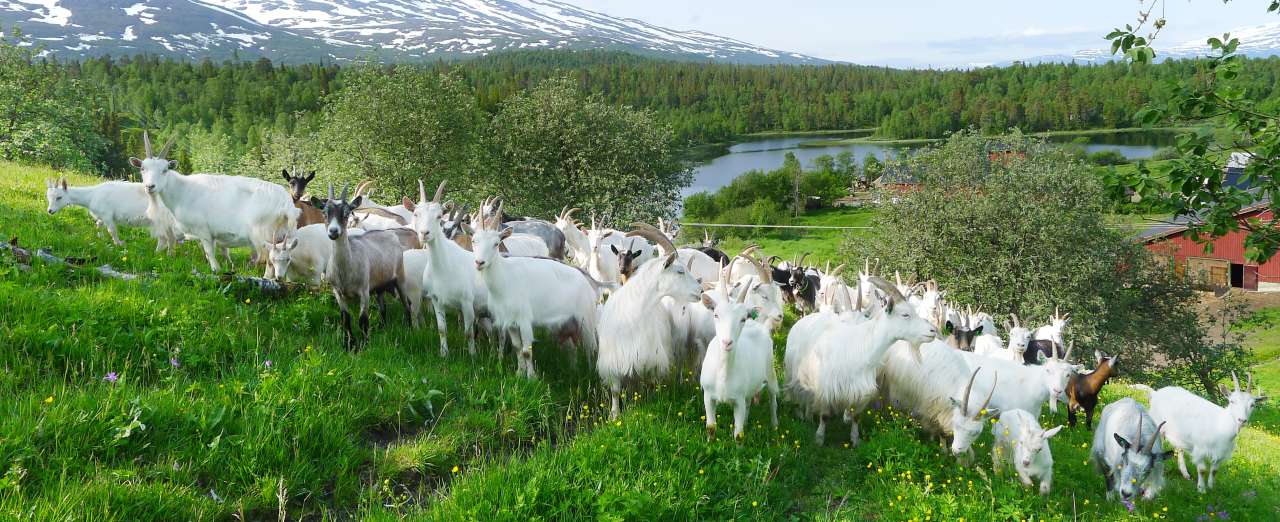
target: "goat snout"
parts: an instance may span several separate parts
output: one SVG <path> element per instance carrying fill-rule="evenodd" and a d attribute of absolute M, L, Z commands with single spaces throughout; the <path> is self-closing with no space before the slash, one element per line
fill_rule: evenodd
<path fill-rule="evenodd" d="M 485 261 L 480 260 L 476 260 L 475 263 L 477 271 L 482 270 L 488 265 Z"/>
<path fill-rule="evenodd" d="M 48 214 L 53 215 L 55 211 L 52 209 L 47 209 Z"/>
<path fill-rule="evenodd" d="M 1030 460 L 1026 459 L 1022 460 L 1022 466 L 1026 467 L 1031 465 L 1031 464 Z"/>
<path fill-rule="evenodd" d="M 144 186 L 145 190 L 149 193 L 154 193 L 156 187 L 154 183 L 150 183 L 152 184 L 145 184 Z"/>
<path fill-rule="evenodd" d="M 723 339 L 722 342 L 723 347 L 726 351 L 731 350 L 733 342 L 731 339 Z"/>
<path fill-rule="evenodd" d="M 336 227 L 330 227 L 328 230 L 328 235 L 331 240 L 337 240 L 341 233 L 341 230 Z"/>

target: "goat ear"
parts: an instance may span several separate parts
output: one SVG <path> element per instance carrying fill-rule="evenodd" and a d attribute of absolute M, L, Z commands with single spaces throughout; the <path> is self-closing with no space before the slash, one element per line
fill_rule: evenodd
<path fill-rule="evenodd" d="M 287 169 L 282 169 L 281 171 L 282 175 L 286 182 L 288 182 L 292 180 L 292 179 Z"/>
<path fill-rule="evenodd" d="M 1225 397 L 1229 396 L 1231 392 L 1224 385 L 1220 384 L 1218 386 L 1218 390 L 1220 394 L 1224 397 Z"/>
<path fill-rule="evenodd" d="M 707 293 L 703 293 L 701 296 L 701 301 L 704 306 L 709 309 L 715 309 L 715 302 L 711 295 Z"/>
<path fill-rule="evenodd" d="M 354 209 L 354 208 L 358 208 L 361 204 L 364 196 L 360 195 L 355 198 L 350 202 L 349 206 Z"/>
<path fill-rule="evenodd" d="M 1100 351 L 1096 350 L 1095 350 L 1094 354 L 1095 356 L 1095 360 L 1097 364 L 1101 364 L 1103 357 L 1102 353 Z"/>
<path fill-rule="evenodd" d="M 134 157 L 130 157 L 129 160 L 130 165 L 136 168 L 141 168 L 142 166 L 142 160 L 138 158 Z"/>
<path fill-rule="evenodd" d="M 513 233 L 513 229 L 511 228 L 507 228 L 503 230 L 502 230 L 499 236 L 501 239 L 505 239 L 510 237 Z"/>
<path fill-rule="evenodd" d="M 409 212 L 413 212 L 415 209 L 414 203 L 407 197 L 402 197 L 402 204 Z"/>
<path fill-rule="evenodd" d="M 1120 445 L 1123 450 L 1129 450 L 1131 446 L 1129 441 L 1117 433 L 1113 433 L 1114 440 Z"/>
<path fill-rule="evenodd" d="M 1043 436 L 1044 440 L 1050 438 L 1060 432 L 1063 427 L 1061 424 L 1055 427 L 1044 431 Z"/>
<path fill-rule="evenodd" d="M 317 172 L 316 171 L 312 171 L 309 175 L 306 176 L 305 180 L 308 182 L 313 181 L 316 176 Z"/>
<path fill-rule="evenodd" d="M 1110 365 L 1113 369 L 1117 366 L 1118 356 L 1112 356 L 1110 359 Z"/>
<path fill-rule="evenodd" d="M 292 250 L 296 248 L 298 244 L 298 238 L 294 237 L 287 243 L 286 248 L 288 250 Z"/>

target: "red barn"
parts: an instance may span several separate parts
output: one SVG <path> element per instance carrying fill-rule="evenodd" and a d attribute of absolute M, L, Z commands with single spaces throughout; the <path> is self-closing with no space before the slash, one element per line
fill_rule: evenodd
<path fill-rule="evenodd" d="M 1138 238 L 1148 250 L 1166 257 L 1180 275 L 1191 277 L 1204 284 L 1217 288 L 1233 287 L 1248 290 L 1280 290 L 1280 256 L 1275 257 L 1260 266 L 1245 259 L 1245 242 L 1248 232 L 1244 230 L 1234 231 L 1212 240 L 1212 253 L 1206 253 L 1203 246 L 1184 234 L 1188 227 L 1179 223 L 1155 226 L 1143 232 Z M 1265 221 L 1273 218 L 1268 202 L 1259 202 L 1242 210 L 1236 217 L 1241 221 L 1256 219 Z"/>

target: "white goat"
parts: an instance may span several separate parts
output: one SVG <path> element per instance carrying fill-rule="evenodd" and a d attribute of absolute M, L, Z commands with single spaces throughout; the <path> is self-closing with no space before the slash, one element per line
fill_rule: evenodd
<path fill-rule="evenodd" d="M 565 236 L 568 261 L 582 269 L 589 269 L 589 258 L 591 254 L 591 247 L 586 233 L 582 231 L 579 223 L 572 217 L 573 213 L 581 209 L 575 208 L 570 208 L 566 206 L 556 218 L 555 226 Z"/>
<path fill-rule="evenodd" d="M 659 244 L 668 252 L 663 259 L 646 264 L 639 268 L 626 284 L 613 293 L 603 306 L 600 313 L 598 373 L 610 390 L 611 400 L 610 419 L 616 419 L 620 413 L 619 397 L 624 380 L 645 377 L 665 377 L 669 372 L 673 360 L 672 327 L 669 314 L 655 313 L 659 309 L 663 297 L 669 297 L 678 302 L 692 302 L 700 299 L 702 287 L 690 273 L 687 266 L 677 263 L 676 249 L 663 235 L 651 226 L 640 223 L 632 234 L 639 235 Z"/>
<path fill-rule="evenodd" d="M 154 194 L 169 209 L 185 235 L 199 240 L 212 270 L 216 272 L 220 270 L 216 254 L 219 247 L 248 246 L 255 249 L 254 260 L 268 264 L 266 276 L 272 276 L 266 249 L 267 243 L 295 229 L 300 210 L 293 205 L 292 198 L 283 187 L 263 180 L 245 177 L 208 174 L 181 175 L 173 170 L 174 163 L 164 158 L 173 142 L 172 138 L 158 155 L 151 155 L 149 135 L 143 132 L 147 155 L 146 159 L 130 158 L 131 165 L 140 169 L 144 187 L 149 194 Z"/>
<path fill-rule="evenodd" d="M 1008 359 L 987 357 L 970 352 L 956 351 L 970 370 L 980 367 L 987 368 L 1000 372 L 1001 378 L 995 390 L 993 405 L 1003 410 L 1021 409 L 1030 412 L 1038 417 L 1044 404 L 1048 400 L 1050 412 L 1057 413 L 1057 402 L 1061 399 L 1065 403 L 1065 389 L 1070 376 L 1076 372 L 1077 368 L 1062 358 L 1055 357 L 1048 360 L 1040 355 L 1040 365 L 1025 365 Z"/>
<path fill-rule="evenodd" d="M 535 376 L 532 348 L 534 328 L 546 328 L 558 333 L 561 339 L 571 339 L 589 355 L 596 351 L 597 338 L 596 287 L 585 273 L 576 268 L 551 259 L 501 256 L 498 251 L 500 242 L 512 235 L 512 228 L 499 231 L 502 206 L 500 202 L 493 218 L 473 236 L 474 261 L 488 292 L 488 309 L 499 332 L 507 332 L 518 348 L 517 365 L 529 379 Z"/>
<path fill-rule="evenodd" d="M 447 356 L 448 350 L 446 310 L 457 310 L 460 315 L 470 354 L 475 355 L 476 325 L 477 313 L 486 307 L 488 294 L 480 275 L 474 268 L 475 259 L 473 254 L 445 235 L 440 221 L 445 209 L 440 201 L 445 187 L 443 180 L 438 187 L 432 200 L 426 201 L 423 183 L 419 180 L 420 202 L 415 206 L 414 227 L 429 257 L 428 264 L 429 272 L 420 272 L 421 288 L 433 307 L 437 325 L 441 356 Z"/>
<path fill-rule="evenodd" d="M 105 227 L 115 245 L 124 245 L 118 234 L 117 225 L 148 227 L 151 235 L 157 241 L 156 252 L 163 250 L 172 253 L 182 233 L 169 210 L 154 196 L 148 194 L 141 183 L 110 181 L 89 187 L 69 187 L 65 178 L 56 181 L 46 180 L 47 211 L 51 215 L 68 205 L 83 206 L 98 225 Z"/>
<path fill-rule="evenodd" d="M 1039 492 L 1043 495 L 1049 494 L 1052 486 L 1053 460 L 1048 440 L 1064 428 L 1060 425 L 1048 430 L 1042 429 L 1034 416 L 1024 410 L 1017 409 L 1003 411 L 992 428 L 994 439 L 992 451 L 993 471 L 998 474 L 1011 464 L 1024 486 L 1033 486 L 1033 479 L 1039 480 Z"/>
<path fill-rule="evenodd" d="M 1096 471 L 1105 477 L 1108 499 L 1113 499 L 1117 493 L 1124 502 L 1131 502 L 1140 496 L 1148 500 L 1153 499 L 1164 486 L 1163 472 L 1164 462 L 1172 452 L 1164 452 L 1159 433 L 1164 425 L 1157 425 L 1144 407 L 1131 398 L 1127 397 L 1107 405 L 1104 409 L 1094 434 L 1090 457 Z"/>
<path fill-rule="evenodd" d="M 958 356 L 962 353 L 941 340 L 923 343 L 919 348 L 919 363 L 909 348 L 899 343 L 890 349 L 880 374 L 890 402 L 908 411 L 926 431 L 942 438 L 951 437 L 950 449 L 953 455 L 969 458 L 972 454 L 972 444 L 983 430 L 985 419 L 997 415 L 1000 408 L 991 406 L 993 385 L 1000 382 L 1004 376 L 999 371 L 987 370 L 992 375 L 991 383 L 983 382 L 982 389 L 988 390 L 985 401 L 977 408 L 970 408 L 970 399 L 981 368 L 969 369 Z M 968 379 L 962 392 L 955 384 L 963 381 L 967 375 Z"/>
<path fill-rule="evenodd" d="M 325 270 L 333 250 L 333 241 L 328 238 L 327 225 L 318 223 L 302 227 L 293 232 L 292 237 L 286 237 L 277 242 L 268 242 L 270 264 L 274 267 L 272 271 L 275 278 L 293 282 L 302 282 L 318 288 L 323 282 Z"/>
<path fill-rule="evenodd" d="M 413 328 L 418 328 L 421 324 L 422 305 L 425 294 L 423 287 L 423 281 L 429 277 L 428 273 L 430 257 L 430 253 L 425 249 L 411 249 L 403 251 L 401 262 L 397 276 L 397 291 L 407 304 L 406 312 Z"/>
<path fill-rule="evenodd" d="M 1037 357 L 1034 352 L 1039 352 L 1050 358 L 1056 357 L 1058 351 L 1066 347 L 1064 340 L 1064 332 L 1069 322 L 1070 314 L 1060 314 L 1056 306 L 1048 324 L 1035 329 L 1032 333 L 1029 349 L 1024 353 L 1024 364 L 1037 364 Z"/>
<path fill-rule="evenodd" d="M 1227 407 L 1221 407 L 1180 387 L 1168 387 L 1155 391 L 1150 398 L 1152 420 L 1165 426 L 1164 437 L 1177 451 L 1179 469 L 1184 478 L 1191 479 L 1185 464 L 1185 454 L 1190 454 L 1191 461 L 1196 468 L 1198 491 L 1202 493 L 1214 486 L 1216 471 L 1221 464 L 1229 460 L 1233 452 L 1238 434 L 1248 420 L 1256 403 L 1267 399 L 1260 388 L 1255 396 L 1252 374 L 1248 375 L 1248 389 L 1242 390 L 1234 371 L 1232 375 L 1234 390 L 1220 389 L 1223 395 L 1228 397 Z"/>
<path fill-rule="evenodd" d="M 988 335 L 986 327 L 987 318 L 981 320 L 984 326 L 983 335 L 976 339 L 974 353 L 996 359 L 1006 360 L 1022 364 L 1024 360 L 1024 354 L 1030 341 L 1031 331 L 1020 325 L 1017 315 L 1011 314 L 1012 322 L 1005 321 L 1004 326 L 1007 337 L 1007 341 L 1000 339 L 998 335 Z"/>
<path fill-rule="evenodd" d="M 702 387 L 707 429 L 714 436 L 716 425 L 715 406 L 720 403 L 732 402 L 734 412 L 734 438 L 741 437 L 748 415 L 748 402 L 767 385 L 769 391 L 771 420 L 773 427 L 778 425 L 777 412 L 778 385 L 774 365 L 774 355 L 771 334 L 765 326 L 751 319 L 761 313 L 760 309 L 747 303 L 745 291 L 735 300 L 725 289 L 727 282 L 722 279 L 720 290 L 702 294 L 702 303 L 714 311 L 716 335 L 707 346 L 701 369 L 700 382 Z"/>
<path fill-rule="evenodd" d="M 507 235 L 502 241 L 502 247 L 508 255 L 518 257 L 549 257 L 549 250 L 547 244 L 540 238 L 534 235 L 518 233 L 512 233 Z"/>
<path fill-rule="evenodd" d="M 859 443 L 857 416 L 878 393 L 877 375 L 891 345 L 903 340 L 916 351 L 921 343 L 932 341 L 937 335 L 936 327 L 916 315 L 916 311 L 892 285 L 880 278 L 871 278 L 870 282 L 882 290 L 886 298 L 877 315 L 868 321 L 855 324 L 837 323 L 820 335 L 804 356 L 794 358 L 795 363 L 786 367 L 789 382 L 788 397 L 809 411 L 818 413 L 820 421 L 815 437 L 820 445 L 825 437 L 826 419 L 830 415 L 849 411 L 851 445 Z"/>

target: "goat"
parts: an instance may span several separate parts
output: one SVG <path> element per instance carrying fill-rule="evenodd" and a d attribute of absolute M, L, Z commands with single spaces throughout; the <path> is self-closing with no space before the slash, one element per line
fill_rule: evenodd
<path fill-rule="evenodd" d="M 205 174 L 182 175 L 172 170 L 176 163 L 165 158 L 174 141 L 172 137 L 159 154 L 152 154 L 149 135 L 144 131 L 145 159 L 130 158 L 131 165 L 140 169 L 144 187 L 148 194 L 154 194 L 172 214 L 184 233 L 199 240 L 212 270 L 216 272 L 221 270 L 215 253 L 219 246 L 249 246 L 255 249 L 254 259 L 260 263 L 269 263 L 265 247 L 268 242 L 295 229 L 299 213 L 284 187 L 262 180 L 246 177 Z M 272 276 L 269 265 L 266 276 Z"/>
<path fill-rule="evenodd" d="M 425 272 L 417 275 L 422 282 L 422 290 L 434 309 L 440 346 L 439 352 L 442 357 L 448 354 L 446 310 L 457 310 L 460 315 L 470 354 L 475 355 L 476 317 L 487 305 L 487 290 L 479 274 L 474 268 L 474 257 L 472 253 L 446 236 L 441 223 L 441 217 L 445 210 L 440 201 L 447 182 L 441 181 L 431 201 L 426 200 L 424 184 L 419 179 L 419 202 L 415 207 L 413 225 L 429 256 L 428 264 L 431 277 Z"/>
<path fill-rule="evenodd" d="M 555 225 L 546 221 L 525 219 L 527 220 L 513 220 L 502 223 L 503 228 L 511 228 L 517 234 L 533 237 L 539 240 L 544 244 L 546 252 L 542 256 L 564 261 L 566 257 L 566 244 L 567 240 L 565 234 Z"/>
<path fill-rule="evenodd" d="M 992 384 L 987 387 L 987 397 L 979 408 L 970 408 L 970 400 L 978 374 L 982 368 L 968 368 L 960 357 L 960 353 L 944 341 L 938 340 L 920 344 L 918 363 L 912 349 L 900 344 L 890 349 L 880 373 L 880 378 L 891 402 L 909 411 L 926 431 L 941 438 L 951 437 L 950 450 L 954 456 L 970 458 L 972 452 L 971 445 L 982 432 L 985 418 L 997 415 L 999 406 L 990 409 L 993 394 L 999 382 L 999 371 L 992 371 Z M 968 379 L 958 401 L 955 383 L 964 381 L 967 375 Z"/>
<path fill-rule="evenodd" d="M 1076 425 L 1076 411 L 1083 411 L 1087 428 L 1092 430 L 1092 417 L 1097 404 L 1098 395 L 1102 387 L 1110 377 L 1114 375 L 1118 357 L 1109 357 L 1099 351 L 1095 351 L 1097 366 L 1094 370 L 1086 374 L 1075 374 L 1068 380 L 1066 390 L 1068 401 L 1067 407 L 1068 423 L 1073 429 Z"/>
<path fill-rule="evenodd" d="M 1148 500 L 1153 499 L 1164 486 L 1163 472 L 1164 462 L 1173 453 L 1164 451 L 1159 437 L 1164 424 L 1157 425 L 1144 407 L 1131 398 L 1126 397 L 1103 408 L 1098 427 L 1094 432 L 1090 459 L 1096 471 L 1104 475 L 1108 500 L 1112 499 L 1118 494 L 1124 502 L 1131 502 L 1140 496 Z"/>
<path fill-rule="evenodd" d="M 324 273 L 333 250 L 333 241 L 328 237 L 327 226 L 321 222 L 299 228 L 289 237 L 282 238 L 279 242 L 268 242 L 270 264 L 275 278 L 293 282 L 304 282 L 317 288 L 324 282 Z"/>
<path fill-rule="evenodd" d="M 721 250 L 716 247 L 720 241 L 704 230 L 704 239 L 701 246 L 695 249 L 705 254 L 710 258 L 718 265 L 723 265 L 729 261 L 729 257 Z"/>
<path fill-rule="evenodd" d="M 728 282 L 722 279 L 718 292 L 703 293 L 702 303 L 713 311 L 716 335 L 707 345 L 700 374 L 707 428 L 713 438 L 716 427 L 715 407 L 719 403 L 732 402 L 734 413 L 734 438 L 741 437 L 748 415 L 748 401 L 765 387 L 769 389 L 771 421 L 774 427 L 778 426 L 777 411 L 778 388 L 772 341 L 769 330 L 763 325 L 751 319 L 762 311 L 746 302 L 746 290 L 734 299 L 727 290 Z"/>
<path fill-rule="evenodd" d="M 1051 359 L 1057 356 L 1058 351 L 1066 346 L 1063 340 L 1063 333 L 1068 324 L 1070 314 L 1060 314 L 1056 306 L 1054 313 L 1050 318 L 1050 324 L 1042 326 L 1034 330 L 1032 334 L 1032 339 L 1027 349 L 1024 353 L 1024 364 L 1037 364 L 1039 360 L 1037 353 L 1041 353 L 1047 358 Z"/>
<path fill-rule="evenodd" d="M 155 252 L 166 250 L 171 254 L 183 234 L 171 213 L 154 195 L 148 194 L 141 183 L 110 181 L 89 187 L 69 187 L 64 176 L 56 181 L 46 179 L 47 211 L 51 216 L 67 205 L 83 206 L 97 224 L 106 228 L 115 245 L 124 245 L 118 234 L 117 225 L 148 227 L 150 234 L 157 242 Z"/>
<path fill-rule="evenodd" d="M 500 251 L 514 257 L 540 257 L 547 258 L 551 257 L 547 245 L 542 238 L 533 235 L 513 232 L 505 235 L 501 243 Z"/>
<path fill-rule="evenodd" d="M 371 294 L 396 290 L 405 239 L 397 236 L 412 233 L 406 230 L 375 231 L 353 236 L 348 233 L 347 224 L 351 214 L 359 205 L 363 196 L 357 196 L 347 203 L 347 187 L 343 189 L 341 196 L 335 201 L 331 185 L 325 211 L 328 236 L 333 241 L 333 249 L 325 273 L 341 312 L 344 330 L 344 345 L 349 349 L 355 346 L 356 342 L 352 331 L 350 307 L 354 304 L 358 305 L 359 315 L 359 324 L 362 334 L 361 344 L 367 343 L 369 330 L 368 309 Z M 402 304 L 408 309 L 407 296 L 401 295 Z"/>
<path fill-rule="evenodd" d="M 1239 432 L 1247 422 L 1256 403 L 1267 399 L 1260 388 L 1255 396 L 1252 373 L 1248 377 L 1248 386 L 1246 390 L 1241 390 L 1238 377 L 1232 372 L 1233 390 L 1229 391 L 1220 385 L 1220 391 L 1228 400 L 1227 407 L 1221 407 L 1180 387 L 1166 387 L 1154 392 L 1150 399 L 1152 420 L 1165 426 L 1164 437 L 1176 449 L 1179 470 L 1185 479 L 1190 479 L 1184 459 L 1188 453 L 1197 473 L 1197 489 L 1201 493 L 1213 488 L 1218 467 L 1231 458 Z"/>
<path fill-rule="evenodd" d="M 1028 366 L 1012 361 L 987 357 L 968 352 L 956 351 L 969 369 L 984 367 L 998 371 L 1004 377 L 996 388 L 993 403 L 998 408 L 1004 410 L 1021 409 L 1038 416 L 1042 410 L 1045 401 L 1049 402 L 1050 412 L 1057 412 L 1057 401 L 1064 396 L 1064 391 L 1068 380 L 1076 368 L 1061 358 L 1042 360 L 1041 364 Z"/>
<path fill-rule="evenodd" d="M 1048 440 L 1061 431 L 1062 425 L 1046 430 L 1042 429 L 1035 417 L 1023 410 L 1016 409 L 1002 412 L 997 421 L 992 427 L 994 442 L 992 449 L 993 472 L 999 474 L 1001 470 L 1010 465 L 1014 468 L 1024 486 L 1033 486 L 1033 479 L 1039 479 L 1039 491 L 1041 495 L 1049 494 L 1052 486 L 1053 460 Z"/>
<path fill-rule="evenodd" d="M 974 345 L 974 353 L 995 359 L 1002 359 L 1021 364 L 1023 360 L 1023 355 L 1030 340 L 1031 331 L 1020 325 L 1018 317 L 1014 314 L 1010 314 L 1010 320 L 1004 321 L 1004 327 L 1008 337 L 1007 341 L 1001 340 L 999 336 L 994 334 L 994 330 L 988 330 L 987 326 L 992 322 L 989 316 L 982 314 L 984 318 L 980 321 L 984 324 L 983 334 L 976 339 Z"/>
<path fill-rule="evenodd" d="M 802 315 L 807 314 L 815 310 L 816 306 L 816 293 L 821 280 L 818 275 L 810 273 L 802 264 L 808 253 L 804 253 L 797 263 L 790 268 L 788 284 L 791 288 L 796 308 Z"/>
<path fill-rule="evenodd" d="M 672 326 L 669 314 L 655 313 L 665 296 L 679 302 L 693 302 L 701 299 L 702 287 L 689 271 L 688 266 L 676 263 L 678 255 L 671 241 L 647 225 L 642 225 L 627 234 L 643 237 L 660 245 L 667 253 L 664 258 L 641 266 L 627 283 L 612 294 L 600 310 L 599 341 L 599 352 L 597 360 L 597 372 L 610 391 L 611 402 L 610 419 L 616 419 L 620 413 L 619 397 L 624 380 L 650 376 L 661 377 L 668 375 L 673 359 Z"/>
<path fill-rule="evenodd" d="M 559 332 L 562 338 L 571 338 L 590 355 L 596 351 L 597 319 L 596 311 L 597 291 L 589 276 L 575 268 L 551 259 L 541 258 L 505 257 L 499 254 L 499 243 L 513 234 L 513 228 L 500 229 L 501 224 L 496 217 L 490 219 L 473 237 L 475 265 L 488 292 L 488 309 L 499 332 L 507 332 L 518 347 L 517 366 L 529 379 L 535 376 L 532 354 L 534 327 L 540 327 Z M 502 203 L 498 203 L 494 216 L 501 216 Z"/>
<path fill-rule="evenodd" d="M 931 341 L 938 335 L 933 325 L 918 317 L 914 309 L 900 293 L 883 279 L 873 277 L 869 281 L 883 292 L 884 297 L 875 317 L 868 321 L 856 323 L 839 322 L 821 334 L 802 357 L 790 358 L 796 362 L 785 369 L 789 377 L 788 398 L 819 414 L 819 427 L 814 437 L 820 445 L 824 440 L 827 417 L 838 412 L 849 412 L 851 444 L 855 446 L 859 443 L 857 416 L 877 394 L 877 374 L 891 345 L 903 340 L 917 353 L 921 344 Z"/>
<path fill-rule="evenodd" d="M 983 334 L 983 326 L 977 323 L 972 308 L 964 311 L 956 310 L 940 311 L 942 317 L 939 321 L 944 321 L 947 328 L 951 330 L 951 334 L 946 341 L 954 348 L 966 352 L 972 352 L 975 338 Z"/>
<path fill-rule="evenodd" d="M 416 330 L 421 324 L 421 309 L 425 292 L 423 288 L 423 280 L 429 277 L 427 273 L 429 265 L 430 255 L 428 251 L 420 248 L 404 250 L 397 273 L 397 291 L 406 304 L 406 313 L 412 327 Z"/>
<path fill-rule="evenodd" d="M 582 231 L 580 224 L 573 218 L 572 214 L 581 209 L 575 208 L 570 208 L 566 206 L 556 218 L 555 227 L 564 235 L 567 258 L 574 265 L 584 269 L 588 269 L 588 260 L 591 253 L 591 247 L 586 233 Z"/>
<path fill-rule="evenodd" d="M 317 176 L 314 171 L 307 175 L 299 174 L 292 177 L 287 169 L 282 169 L 282 175 L 290 189 L 290 194 L 294 206 L 299 209 L 300 213 L 296 226 L 300 228 L 313 224 L 324 223 L 324 213 L 309 201 L 304 200 L 306 187 Z"/>

